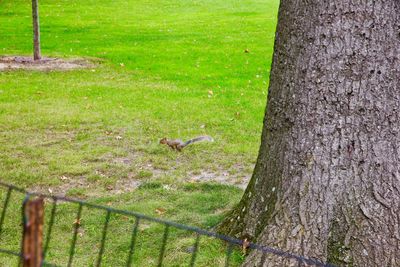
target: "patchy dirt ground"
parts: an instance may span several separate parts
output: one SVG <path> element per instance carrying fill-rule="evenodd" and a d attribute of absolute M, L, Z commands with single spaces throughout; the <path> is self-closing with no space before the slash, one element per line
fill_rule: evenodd
<path fill-rule="evenodd" d="M 61 176 L 62 184 L 55 186 L 38 186 L 30 188 L 30 191 L 35 192 L 41 192 L 46 194 L 48 193 L 60 196 L 66 196 L 66 193 L 72 188 L 88 189 L 85 193 L 85 197 L 94 197 L 98 196 L 98 192 L 90 189 L 96 185 L 89 182 L 83 177 L 73 177 Z M 229 175 L 228 172 L 218 173 L 204 171 L 199 174 L 195 174 L 189 175 L 189 178 L 185 179 L 186 182 L 191 183 L 215 182 L 217 183 L 236 186 L 244 190 L 249 182 L 251 175 L 246 175 L 242 177 Z M 143 182 L 143 180 L 139 180 L 132 177 L 127 178 L 129 179 L 119 179 L 114 186 L 107 187 L 108 194 L 116 195 L 135 191 Z M 153 170 L 153 178 L 157 178 L 168 172 Z"/>
<path fill-rule="evenodd" d="M 190 182 L 215 182 L 217 183 L 236 186 L 244 190 L 246 187 L 251 177 L 251 175 L 242 175 L 244 176 L 236 175 L 232 175 L 225 171 L 220 172 L 218 173 L 206 171 L 202 171 L 200 174 L 192 175 L 187 180 Z"/>
<path fill-rule="evenodd" d="M 38 61 L 34 61 L 33 58 L 24 56 L 0 56 L 0 71 L 12 70 L 16 70 L 21 69 L 42 71 L 59 70 L 69 70 L 87 68 L 93 67 L 92 63 L 85 59 L 72 59 L 50 58 L 45 57 Z"/>
<path fill-rule="evenodd" d="M 210 171 L 204 171 L 193 173 L 189 173 L 187 178 L 181 180 L 190 183 L 195 183 L 214 182 L 222 184 L 235 186 L 245 190 L 248 183 L 251 177 L 251 174 L 238 172 L 238 173 L 233 175 L 226 171 L 221 170 L 216 172 Z M 93 190 L 97 185 L 89 181 L 83 176 L 78 177 L 70 176 L 61 176 L 60 179 L 62 183 L 55 186 L 39 186 L 30 188 L 31 191 L 36 192 L 48 193 L 66 197 L 68 191 L 73 188 L 86 189 L 85 193 L 85 197 L 94 197 L 98 196 L 98 190 Z M 135 191 L 146 179 L 137 178 L 137 173 L 129 173 L 127 178 L 119 179 L 115 184 L 106 187 L 107 194 L 116 195 Z M 167 176 L 171 173 L 167 170 L 163 170 L 155 169 L 149 165 L 148 166 L 140 168 L 152 174 L 151 176 L 153 181 L 166 176 Z M 133 164 L 132 160 L 127 158 L 119 158 L 114 160 L 114 163 L 125 164 Z M 102 177 L 107 178 L 107 175 L 100 172 L 96 171 Z M 241 167 L 235 166 L 234 169 Z"/>

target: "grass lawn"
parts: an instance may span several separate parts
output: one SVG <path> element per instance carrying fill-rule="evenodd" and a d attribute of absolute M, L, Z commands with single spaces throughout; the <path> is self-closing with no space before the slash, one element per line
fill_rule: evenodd
<path fill-rule="evenodd" d="M 82 57 L 93 59 L 95 67 L 83 70 L 39 72 L 33 71 L 0 71 L 0 180 L 32 190 L 81 198 L 96 203 L 139 212 L 205 228 L 213 227 L 240 198 L 243 191 L 236 186 L 244 186 L 251 174 L 258 150 L 267 90 L 278 4 L 278 0 L 144 0 L 116 0 L 112 1 L 76 0 L 40 0 L 42 56 L 71 58 Z M 29 55 L 32 47 L 30 5 L 28 0 L 0 0 L 0 55 Z M 76 266 L 90 266 L 94 263 L 104 215 L 87 212 L 82 225 L 84 232 L 77 247 Z M 113 226 L 115 235 L 107 243 L 104 266 L 121 266 L 129 243 L 121 237 L 134 222 L 115 218 Z M 162 238 L 163 229 L 155 225 L 144 225 L 141 230 L 143 240 L 140 252 L 135 256 L 140 266 L 151 266 L 159 247 L 152 241 Z M 171 266 L 179 266 L 185 256 L 185 246 L 193 241 L 186 234 L 173 232 L 165 261 Z M 214 143 L 200 143 L 188 147 L 181 153 L 176 153 L 157 143 L 162 137 L 186 139 L 206 134 L 216 139 Z M 205 242 L 203 256 L 199 256 L 199 266 L 223 266 L 224 246 L 215 242 Z M 59 212 L 60 224 L 55 229 L 58 239 L 65 240 L 71 237 L 74 212 L 68 212 L 72 207 L 64 203 Z M 0 244 L 12 248 L 18 247 L 20 236 L 15 234 L 20 226 L 8 216 Z M 55 240 L 49 251 L 49 257 L 56 263 L 65 265 L 66 246 Z M 20 196 L 16 196 L 8 213 L 18 212 Z M 158 214 L 154 211 L 160 208 L 166 209 L 164 214 Z"/>

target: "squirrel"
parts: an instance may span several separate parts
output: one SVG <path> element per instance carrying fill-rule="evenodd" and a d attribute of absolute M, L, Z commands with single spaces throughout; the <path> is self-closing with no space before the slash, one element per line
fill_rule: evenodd
<path fill-rule="evenodd" d="M 214 140 L 212 137 L 208 136 L 201 136 L 189 140 L 185 142 L 179 139 L 171 139 L 163 138 L 160 140 L 160 144 L 164 144 L 168 145 L 171 149 L 176 150 L 180 152 L 185 147 L 190 144 L 201 141 L 208 141 L 213 142 Z"/>

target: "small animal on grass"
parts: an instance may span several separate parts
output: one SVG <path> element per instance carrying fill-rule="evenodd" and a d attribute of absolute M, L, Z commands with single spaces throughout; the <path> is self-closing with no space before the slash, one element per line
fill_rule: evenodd
<path fill-rule="evenodd" d="M 190 144 L 197 142 L 204 141 L 208 141 L 212 142 L 215 140 L 211 137 L 209 136 L 200 136 L 189 140 L 185 142 L 179 139 L 171 139 L 163 138 L 160 140 L 160 144 L 164 144 L 168 145 L 171 149 L 179 151 L 182 151 L 183 148 Z"/>

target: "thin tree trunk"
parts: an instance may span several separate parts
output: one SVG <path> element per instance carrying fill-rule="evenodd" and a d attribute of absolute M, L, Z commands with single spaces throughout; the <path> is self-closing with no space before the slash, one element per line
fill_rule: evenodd
<path fill-rule="evenodd" d="M 41 59 L 40 42 L 40 34 L 39 17 L 38 4 L 38 0 L 32 0 L 32 8 L 33 28 L 33 37 L 34 57 L 34 61 L 39 60 Z"/>
<path fill-rule="evenodd" d="M 400 18 L 400 0 L 367 0 L 363 1 L 345 0 L 317 1 L 281 0 L 267 106 L 259 155 L 253 176 L 239 205 L 221 225 L 220 230 L 226 233 L 306 256 L 316 258 L 343 266 L 400 266 Z M 295 266 L 294 262 L 253 252 L 246 259 L 245 266 Z"/>

